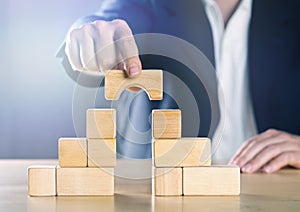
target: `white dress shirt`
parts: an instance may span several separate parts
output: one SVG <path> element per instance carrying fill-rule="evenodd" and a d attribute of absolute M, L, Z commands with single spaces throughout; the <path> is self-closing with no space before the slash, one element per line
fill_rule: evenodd
<path fill-rule="evenodd" d="M 220 10 L 217 4 L 214 0 L 203 0 L 205 8 L 211 27 L 213 36 L 215 57 L 216 70 L 219 82 L 219 93 L 221 113 L 221 121 L 213 138 L 212 147 L 214 164 L 226 164 L 245 140 L 257 133 L 249 90 L 248 69 L 248 31 L 251 17 L 252 5 L 252 0 L 242 0 L 239 4 L 236 10 L 229 20 L 225 29 L 223 18 Z"/>

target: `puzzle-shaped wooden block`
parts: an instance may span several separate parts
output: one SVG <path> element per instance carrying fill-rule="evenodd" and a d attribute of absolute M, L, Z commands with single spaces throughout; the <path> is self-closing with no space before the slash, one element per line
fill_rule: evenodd
<path fill-rule="evenodd" d="M 121 93 L 126 89 L 132 87 L 138 87 L 144 89 L 147 93 L 151 101 L 152 100 L 162 100 L 163 95 L 163 91 L 162 70 L 142 70 L 141 74 L 137 77 L 133 78 L 128 78 L 123 70 L 110 70 L 106 72 L 105 81 L 105 96 L 107 100 L 114 100 L 118 99 Z"/>

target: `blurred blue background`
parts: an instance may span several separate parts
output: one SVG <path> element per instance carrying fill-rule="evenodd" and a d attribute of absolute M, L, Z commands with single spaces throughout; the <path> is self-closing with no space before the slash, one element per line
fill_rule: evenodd
<path fill-rule="evenodd" d="M 55 54 L 62 42 L 71 24 L 78 18 L 95 12 L 99 6 L 99 0 L 82 0 L 62 1 L 54 0 L 50 1 L 28 0 L 0 0 L 0 111 L 0 158 L 57 158 L 57 141 L 59 137 L 66 136 L 75 136 L 72 119 L 72 100 L 75 84 L 67 75 Z"/>

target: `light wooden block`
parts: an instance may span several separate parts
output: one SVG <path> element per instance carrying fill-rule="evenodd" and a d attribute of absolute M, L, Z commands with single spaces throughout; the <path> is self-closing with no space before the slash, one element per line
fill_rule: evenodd
<path fill-rule="evenodd" d="M 154 161 L 156 167 L 182 167 L 203 166 L 211 166 L 211 143 L 209 138 L 181 138 L 179 139 L 156 139 L 154 142 Z"/>
<path fill-rule="evenodd" d="M 183 191 L 184 195 L 240 195 L 240 171 L 239 167 L 233 166 L 215 166 L 213 167 L 189 167 L 183 168 Z"/>
<path fill-rule="evenodd" d="M 113 109 L 90 109 L 86 111 L 88 112 L 87 113 L 86 120 L 87 118 L 86 126 L 86 130 L 87 138 L 115 138 L 116 136 L 116 111 Z"/>
<path fill-rule="evenodd" d="M 166 138 L 180 138 L 181 136 L 181 110 L 177 109 L 173 109 L 175 110 L 153 110 L 152 113 L 152 134 L 153 138 L 157 138 L 161 139 Z"/>
<path fill-rule="evenodd" d="M 183 194 L 182 181 L 183 180 L 182 175 L 182 168 L 155 168 L 155 180 L 154 178 L 155 194 L 157 196 L 178 196 Z"/>
<path fill-rule="evenodd" d="M 28 194 L 31 196 L 55 196 L 56 194 L 56 167 L 54 166 L 30 166 L 28 169 Z"/>
<path fill-rule="evenodd" d="M 88 139 L 88 167 L 115 167 L 116 165 L 116 139 Z"/>
<path fill-rule="evenodd" d="M 86 167 L 87 165 L 87 142 L 86 138 L 60 138 L 58 142 L 58 155 L 59 163 L 60 167 Z"/>
<path fill-rule="evenodd" d="M 76 195 L 82 196 L 107 195 L 114 195 L 114 169 L 112 168 L 100 169 L 102 168 L 57 168 L 57 195 L 60 196 L 78 196 Z"/>
<path fill-rule="evenodd" d="M 105 98 L 108 100 L 114 100 L 118 99 L 121 93 L 126 89 L 132 87 L 138 87 L 144 89 L 148 95 L 150 100 L 162 100 L 163 94 L 163 76 L 161 70 L 143 70 L 141 74 L 137 77 L 131 78 L 127 77 L 123 70 L 110 70 L 106 72 L 105 81 Z"/>

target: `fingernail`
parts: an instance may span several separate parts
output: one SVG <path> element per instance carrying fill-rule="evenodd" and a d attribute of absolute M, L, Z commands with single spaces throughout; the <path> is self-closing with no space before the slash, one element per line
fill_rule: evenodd
<path fill-rule="evenodd" d="M 240 160 L 236 160 L 232 161 L 230 165 L 237 166 L 241 167 L 241 165 L 239 161 Z"/>
<path fill-rule="evenodd" d="M 239 163 L 237 162 L 239 161 L 235 160 L 230 163 L 233 165 L 237 165 Z"/>
<path fill-rule="evenodd" d="M 251 165 L 247 165 L 241 169 L 243 170 L 241 171 L 246 172 L 250 172 L 254 169 L 253 168 Z"/>
<path fill-rule="evenodd" d="M 268 173 L 272 172 L 272 167 L 270 166 L 266 166 L 264 169 L 264 171 Z"/>
<path fill-rule="evenodd" d="M 131 76 L 135 76 L 139 75 L 140 72 L 139 69 L 138 65 L 134 63 L 135 64 L 132 64 L 129 68 L 129 75 Z"/>

